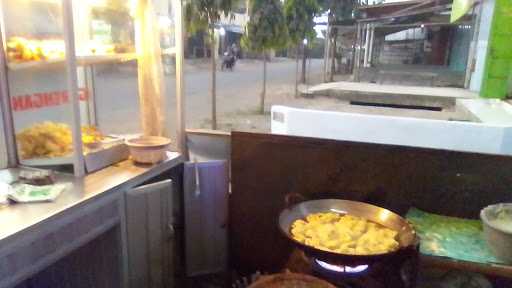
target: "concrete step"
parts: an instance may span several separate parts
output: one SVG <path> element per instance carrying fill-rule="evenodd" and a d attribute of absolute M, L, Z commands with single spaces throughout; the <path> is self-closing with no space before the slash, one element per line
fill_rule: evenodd
<path fill-rule="evenodd" d="M 335 82 L 331 83 L 326 83 L 317 85 L 303 91 L 302 97 L 311 97 L 322 96 L 331 97 L 350 102 L 372 103 L 376 104 L 397 105 L 438 108 L 445 109 L 454 107 L 457 99 L 473 99 L 479 96 L 475 93 L 464 89 L 458 88 L 430 87 L 414 86 L 390 85 L 369 83 L 347 82 Z"/>

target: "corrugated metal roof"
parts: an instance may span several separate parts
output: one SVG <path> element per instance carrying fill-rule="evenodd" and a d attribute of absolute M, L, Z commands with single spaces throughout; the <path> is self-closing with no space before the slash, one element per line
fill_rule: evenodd
<path fill-rule="evenodd" d="M 452 0 L 424 0 L 420 1 L 416 0 L 410 0 L 412 1 L 396 2 L 357 7 L 361 14 L 359 21 L 362 22 L 386 22 L 389 24 L 408 23 L 422 21 L 434 15 L 438 15 L 444 12 L 451 11 Z"/>

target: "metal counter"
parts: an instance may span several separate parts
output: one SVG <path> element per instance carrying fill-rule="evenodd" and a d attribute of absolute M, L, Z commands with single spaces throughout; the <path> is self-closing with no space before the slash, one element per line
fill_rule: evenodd
<path fill-rule="evenodd" d="M 82 178 L 75 178 L 73 175 L 56 173 L 57 182 L 63 182 L 72 183 L 72 188 L 65 191 L 53 202 L 21 204 L 12 204 L 6 207 L 0 209 L 0 246 L 8 243 L 10 238 L 21 232 L 36 226 L 60 214 L 69 209 L 83 205 L 100 195 L 115 191 L 123 191 L 129 188 L 139 185 L 152 178 L 182 163 L 184 158 L 179 154 L 174 152 L 169 152 L 166 160 L 158 164 L 140 166 L 135 164 L 129 159 L 88 175 Z M 20 168 L 8 169 L 15 175 L 21 170 Z"/>

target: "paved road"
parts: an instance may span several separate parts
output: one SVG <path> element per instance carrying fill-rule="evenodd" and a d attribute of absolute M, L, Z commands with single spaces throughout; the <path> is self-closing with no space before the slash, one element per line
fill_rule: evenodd
<path fill-rule="evenodd" d="M 121 70 L 122 71 L 99 71 L 95 80 L 98 121 L 101 128 L 108 133 L 123 133 L 140 131 L 138 117 L 137 80 L 135 73 Z M 224 113 L 257 109 L 262 82 L 262 63 L 258 61 L 248 61 L 239 61 L 233 72 L 227 71 L 219 71 L 217 79 L 218 111 L 220 116 Z M 188 64 L 185 71 L 187 126 L 197 126 L 206 118 L 210 118 L 211 101 L 209 93 L 210 81 L 210 72 L 206 63 L 192 65 Z M 268 94 L 286 87 L 293 87 L 295 80 L 295 62 L 288 60 L 278 60 L 268 64 Z M 174 75 L 167 75 L 166 80 L 166 86 L 169 99 L 167 106 L 169 124 L 174 128 L 175 118 L 175 84 Z M 310 66 L 312 71 L 321 72 L 322 60 L 312 60 Z"/>

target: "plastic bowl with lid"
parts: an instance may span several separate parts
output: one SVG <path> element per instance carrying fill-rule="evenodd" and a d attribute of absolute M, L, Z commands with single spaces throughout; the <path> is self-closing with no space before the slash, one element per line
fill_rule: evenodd
<path fill-rule="evenodd" d="M 491 250 L 497 258 L 508 263 L 512 263 L 512 203 L 500 203 L 498 204 L 490 205 L 481 210 L 480 217 L 483 223 L 484 234 L 487 242 Z"/>
<path fill-rule="evenodd" d="M 126 140 L 126 144 L 129 148 L 133 161 L 144 164 L 154 164 L 160 162 L 165 159 L 166 153 L 172 140 L 164 137 L 154 136 L 142 136 L 140 137 Z"/>

